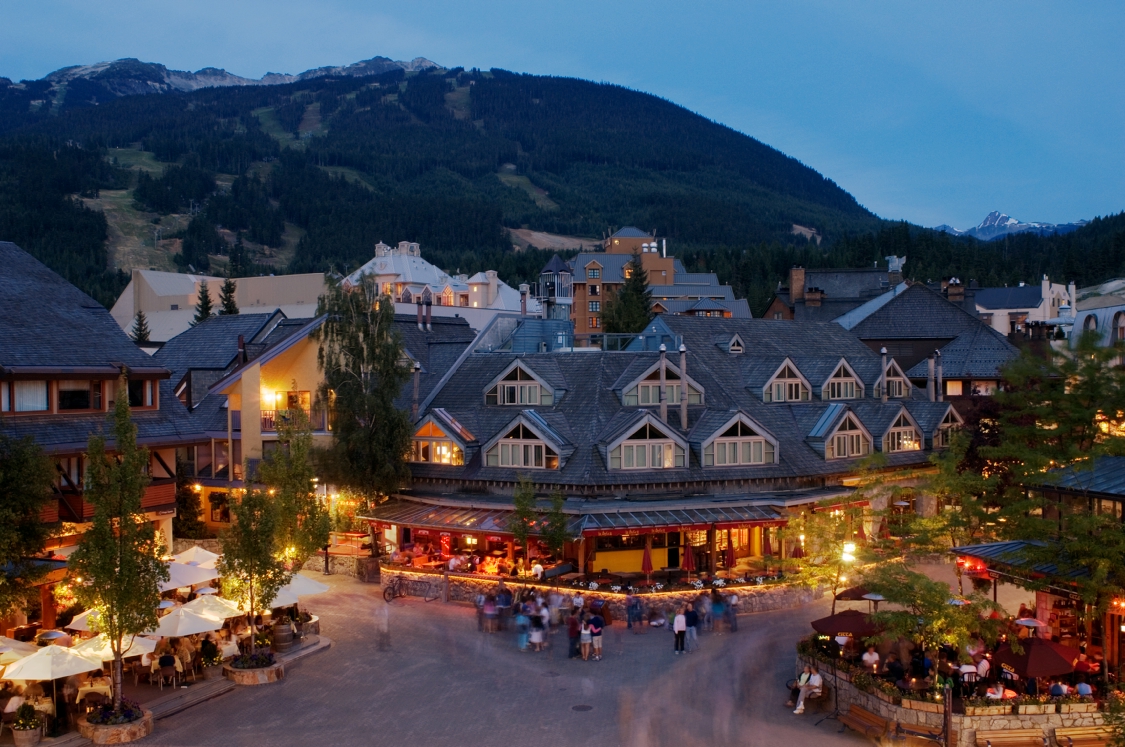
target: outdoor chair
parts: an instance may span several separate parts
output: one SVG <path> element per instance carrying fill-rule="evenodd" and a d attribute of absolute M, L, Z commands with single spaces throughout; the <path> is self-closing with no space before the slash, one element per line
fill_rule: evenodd
<path fill-rule="evenodd" d="M 166 682 L 169 682 L 174 689 L 177 684 L 177 674 L 178 674 L 174 665 L 160 667 L 159 676 L 159 687 L 162 690 Z"/>
<path fill-rule="evenodd" d="M 14 729 L 12 728 L 17 714 L 14 712 L 6 712 L 2 714 L 2 719 L 0 719 L 0 735 L 2 735 L 4 727 L 6 727 L 13 732 L 13 739 L 14 737 Z"/>
<path fill-rule="evenodd" d="M 87 693 L 82 700 L 83 711 L 87 713 L 104 704 L 107 700 L 105 695 L 101 693 Z"/>

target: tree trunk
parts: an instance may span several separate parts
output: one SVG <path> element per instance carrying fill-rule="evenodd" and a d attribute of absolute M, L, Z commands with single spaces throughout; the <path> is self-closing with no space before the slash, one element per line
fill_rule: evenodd
<path fill-rule="evenodd" d="M 114 711 L 120 712 L 122 707 L 123 660 L 122 653 L 115 651 L 112 673 Z"/>
<path fill-rule="evenodd" d="M 250 628 L 251 632 L 250 641 L 250 654 L 253 655 L 256 653 L 256 633 L 254 601 L 253 584 L 251 579 L 249 595 L 250 603 L 249 608 Z"/>
<path fill-rule="evenodd" d="M 836 595 L 837 595 L 841 572 L 839 567 L 838 567 L 835 578 L 832 591 L 832 601 L 831 614 L 834 615 L 835 613 L 836 601 Z"/>

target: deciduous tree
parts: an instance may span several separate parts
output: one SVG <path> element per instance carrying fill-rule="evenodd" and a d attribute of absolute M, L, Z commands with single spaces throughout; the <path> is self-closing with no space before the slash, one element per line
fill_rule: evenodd
<path fill-rule="evenodd" d="M 0 433 L 0 557 L 0 616 L 5 616 L 23 607 L 34 590 L 33 584 L 44 572 L 43 567 L 29 560 L 41 554 L 48 534 L 48 527 L 43 521 L 40 514 L 50 496 L 55 473 L 50 461 L 39 446 L 30 438 L 16 439 Z"/>

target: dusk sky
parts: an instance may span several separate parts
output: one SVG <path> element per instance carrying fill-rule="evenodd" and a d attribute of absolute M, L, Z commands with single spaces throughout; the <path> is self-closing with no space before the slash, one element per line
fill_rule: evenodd
<path fill-rule="evenodd" d="M 403 60 L 423 56 L 448 67 L 490 67 L 611 82 L 659 95 L 774 146 L 830 177 L 881 217 L 968 228 L 996 208 L 1024 221 L 1066 222 L 1125 210 L 1125 43 L 1125 6 L 1119 3 L 961 2 L 926 3 L 828 2 L 492 2 L 228 1 L 195 0 L 191 2 L 62 2 L 6 3 L 0 33 L 0 76 L 36 79 L 60 67 L 131 56 L 188 71 L 211 65 L 248 77 L 349 63 L 379 55 Z"/>

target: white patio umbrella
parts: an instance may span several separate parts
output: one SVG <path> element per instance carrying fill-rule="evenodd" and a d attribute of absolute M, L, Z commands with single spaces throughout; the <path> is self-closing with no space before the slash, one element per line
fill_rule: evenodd
<path fill-rule="evenodd" d="M 0 664 L 7 665 L 15 662 L 37 651 L 39 647 L 32 644 L 0 636 Z"/>
<path fill-rule="evenodd" d="M 103 634 L 93 637 L 73 647 L 72 650 L 85 656 L 95 658 L 101 661 L 110 661 L 114 658 L 109 639 Z M 134 636 L 131 644 L 124 653 L 124 657 L 140 656 L 144 654 L 151 654 L 155 649 L 157 642 L 153 640 L 139 636 Z"/>
<path fill-rule="evenodd" d="M 90 626 L 98 621 L 99 614 L 97 610 L 88 610 L 72 618 L 71 622 L 64 627 L 67 629 L 88 632 L 92 632 L 94 628 Z"/>
<path fill-rule="evenodd" d="M 213 587 L 204 587 L 194 591 L 194 593 L 198 595 L 213 595 L 218 593 L 218 590 Z"/>
<path fill-rule="evenodd" d="M 216 618 L 220 620 L 244 614 L 235 603 L 223 598 L 214 596 L 201 596 L 183 605 L 182 609 Z"/>
<path fill-rule="evenodd" d="M 289 583 L 281 589 L 287 591 L 298 597 L 319 594 L 329 591 L 330 587 L 322 583 L 309 578 L 300 574 L 295 574 Z"/>
<path fill-rule="evenodd" d="M 208 569 L 215 569 L 217 560 L 222 556 L 197 546 L 193 546 L 183 552 L 173 556 L 173 561 L 178 563 L 190 565 Z"/>
<path fill-rule="evenodd" d="M 58 646 L 46 646 L 7 667 L 2 679 L 11 680 L 25 680 L 38 681 L 53 680 L 100 669 L 102 664 L 100 659 L 88 657 L 71 649 Z"/>
<path fill-rule="evenodd" d="M 1015 620 L 1015 624 L 1025 627 L 1038 629 L 1048 627 L 1048 624 L 1034 618 L 1022 618 Z"/>
<path fill-rule="evenodd" d="M 219 571 L 170 561 L 167 565 L 170 575 L 169 581 L 160 584 L 160 591 L 163 592 L 204 583 L 219 577 Z"/>
<path fill-rule="evenodd" d="M 269 605 L 270 609 L 295 605 L 299 603 L 297 596 L 283 586 L 277 593 Z M 240 610 L 245 611 L 248 609 L 248 601 L 245 600 L 239 603 Z M 259 600 L 255 599 L 256 606 L 258 607 L 258 611 L 262 611 Z"/>
<path fill-rule="evenodd" d="M 223 627 L 223 620 L 209 615 L 205 615 L 181 607 L 161 618 L 159 624 L 155 630 L 148 632 L 164 637 L 179 637 L 217 630 Z"/>

